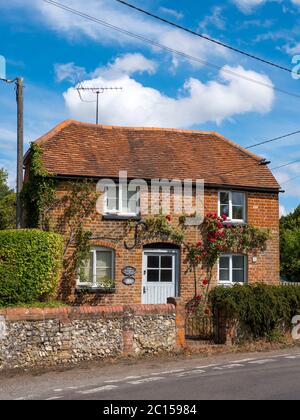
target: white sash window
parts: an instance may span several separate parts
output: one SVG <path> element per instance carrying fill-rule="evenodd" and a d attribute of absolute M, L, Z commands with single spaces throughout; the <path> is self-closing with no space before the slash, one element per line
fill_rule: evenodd
<path fill-rule="evenodd" d="M 84 263 L 82 267 L 79 270 L 78 278 L 77 283 L 78 286 L 86 286 L 94 288 L 100 288 L 109 289 L 114 287 L 114 251 L 109 248 L 98 247 L 91 249 L 89 257 Z"/>
<path fill-rule="evenodd" d="M 218 284 L 226 284 L 230 285 L 237 284 L 242 284 L 246 283 L 247 279 L 247 257 L 241 254 L 224 254 L 219 258 L 218 269 Z"/>
<path fill-rule="evenodd" d="M 106 188 L 104 200 L 104 213 L 107 214 L 127 215 L 132 216 L 136 216 L 140 213 L 139 204 L 139 189 L 137 188 L 133 191 L 129 190 L 127 185 L 118 185 L 114 186 L 109 186 Z"/>
<path fill-rule="evenodd" d="M 222 216 L 224 214 L 227 216 L 229 221 L 236 222 L 245 222 L 246 218 L 246 206 L 245 193 L 237 191 L 219 191 L 219 216 Z"/>

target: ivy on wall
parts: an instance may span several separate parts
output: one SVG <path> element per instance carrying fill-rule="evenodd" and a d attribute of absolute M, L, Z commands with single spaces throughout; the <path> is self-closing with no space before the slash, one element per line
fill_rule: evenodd
<path fill-rule="evenodd" d="M 44 168 L 41 158 L 42 154 L 42 150 L 41 146 L 35 143 L 31 143 L 30 152 L 29 177 L 28 181 L 24 184 L 22 195 L 23 206 L 25 209 L 25 225 L 30 228 L 39 228 L 46 231 L 50 230 L 50 225 L 49 212 L 55 201 L 56 185 L 56 181 Z"/>
<path fill-rule="evenodd" d="M 66 186 L 67 193 L 61 199 L 57 201 L 56 205 L 58 209 L 63 210 L 57 222 L 55 230 L 63 235 L 65 239 L 63 272 L 62 281 L 62 286 L 60 295 L 67 298 L 71 293 L 72 288 L 75 286 L 77 273 L 82 271 L 84 263 L 89 258 L 90 246 L 90 241 L 92 237 L 92 232 L 84 228 L 85 221 L 94 213 L 98 196 L 95 189 L 95 185 L 93 181 L 86 179 L 82 181 L 68 182 Z"/>
<path fill-rule="evenodd" d="M 138 237 L 137 244 L 135 245 L 140 245 L 144 242 L 157 241 L 157 240 L 164 241 L 168 241 L 173 242 L 179 245 L 183 243 L 185 237 L 185 233 L 183 228 L 181 224 L 175 227 L 173 222 L 172 224 L 172 216 L 168 215 L 166 216 L 160 213 L 159 215 L 152 215 L 146 218 L 142 222 L 142 226 L 139 232 Z M 129 221 L 129 227 L 133 227 L 135 222 Z"/>

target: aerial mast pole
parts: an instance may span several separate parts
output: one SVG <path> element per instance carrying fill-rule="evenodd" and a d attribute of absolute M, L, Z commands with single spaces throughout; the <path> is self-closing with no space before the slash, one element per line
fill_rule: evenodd
<path fill-rule="evenodd" d="M 121 90 L 124 88 L 120 87 L 85 87 L 81 85 L 75 89 L 77 90 L 77 91 L 82 102 L 91 103 L 96 103 L 96 123 L 98 126 L 99 122 L 99 96 L 100 94 L 110 90 Z M 90 92 L 94 94 L 96 94 L 96 100 L 87 100 L 83 98 L 82 92 Z"/>

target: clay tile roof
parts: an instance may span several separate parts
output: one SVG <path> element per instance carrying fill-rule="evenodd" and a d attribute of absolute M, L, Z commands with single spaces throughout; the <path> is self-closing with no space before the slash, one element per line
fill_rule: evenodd
<path fill-rule="evenodd" d="M 179 179 L 204 179 L 206 184 L 216 185 L 248 187 L 262 189 L 279 189 L 279 185 L 267 166 L 258 164 L 262 158 L 252 153 L 231 141 L 214 132 L 205 132 L 193 130 L 185 130 L 154 128 L 138 128 L 96 125 L 70 120 L 61 123 L 48 133 L 35 141 L 42 146 L 43 152 L 42 158 L 46 169 L 51 173 L 64 176 L 109 177 L 115 178 L 119 176 L 119 170 L 127 171 L 129 178 L 137 178 L 150 179 L 156 178 Z"/>

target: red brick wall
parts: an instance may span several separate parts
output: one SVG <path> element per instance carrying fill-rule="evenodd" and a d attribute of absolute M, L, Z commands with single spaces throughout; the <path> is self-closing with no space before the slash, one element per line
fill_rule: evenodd
<path fill-rule="evenodd" d="M 175 314 L 175 306 L 171 302 L 170 304 L 148 305 L 126 305 L 104 306 L 93 306 L 83 305 L 76 307 L 39 308 L 26 308 L 18 307 L 14 308 L 0 309 L 0 316 L 4 317 L 6 321 L 32 321 L 55 320 L 65 321 L 80 320 L 98 318 L 108 318 L 122 316 L 126 312 L 140 316 L 154 315 Z"/>
<path fill-rule="evenodd" d="M 258 227 L 270 229 L 271 237 L 269 241 L 265 252 L 257 254 L 257 262 L 253 263 L 251 254 L 248 259 L 249 266 L 248 269 L 248 274 L 249 282 L 262 281 L 269 283 L 277 284 L 279 281 L 279 213 L 278 194 L 247 193 L 247 201 L 248 223 Z"/>
<path fill-rule="evenodd" d="M 116 291 L 112 293 L 85 294 L 79 298 L 75 291 L 74 287 L 67 291 L 68 299 L 74 302 L 106 305 L 133 304 L 141 304 L 142 272 L 142 256 L 143 248 L 139 247 L 129 250 L 125 249 L 124 243 L 127 221 L 113 221 L 103 220 L 101 215 L 96 212 L 86 221 L 85 228 L 91 231 L 96 239 L 92 241 L 92 245 L 109 247 L 115 250 L 115 277 Z M 270 229 L 272 236 L 267 245 L 266 252 L 256 254 L 257 261 L 253 262 L 254 255 L 248 255 L 248 279 L 250 283 L 261 281 L 268 283 L 279 283 L 279 223 L 278 194 L 246 192 L 247 208 L 247 221 L 257 227 Z M 184 253 L 181 249 L 180 297 L 186 302 L 194 296 L 194 279 L 192 274 L 187 272 L 187 266 L 184 261 Z M 205 212 L 218 212 L 218 191 L 213 189 L 205 189 Z M 135 285 L 127 286 L 122 283 L 123 275 L 120 270 L 127 265 L 136 266 Z M 195 242 L 200 239 L 199 227 L 194 226 L 186 227 L 186 242 Z M 65 194 L 66 184 L 61 182 L 58 192 L 59 196 Z M 59 212 L 55 211 L 51 216 L 54 224 Z M 212 286 L 216 286 L 216 270 L 215 268 Z M 133 240 L 132 235 L 125 239 L 130 245 Z M 173 217 L 172 223 L 177 224 L 177 218 Z M 198 276 L 205 275 L 199 271 Z"/>

